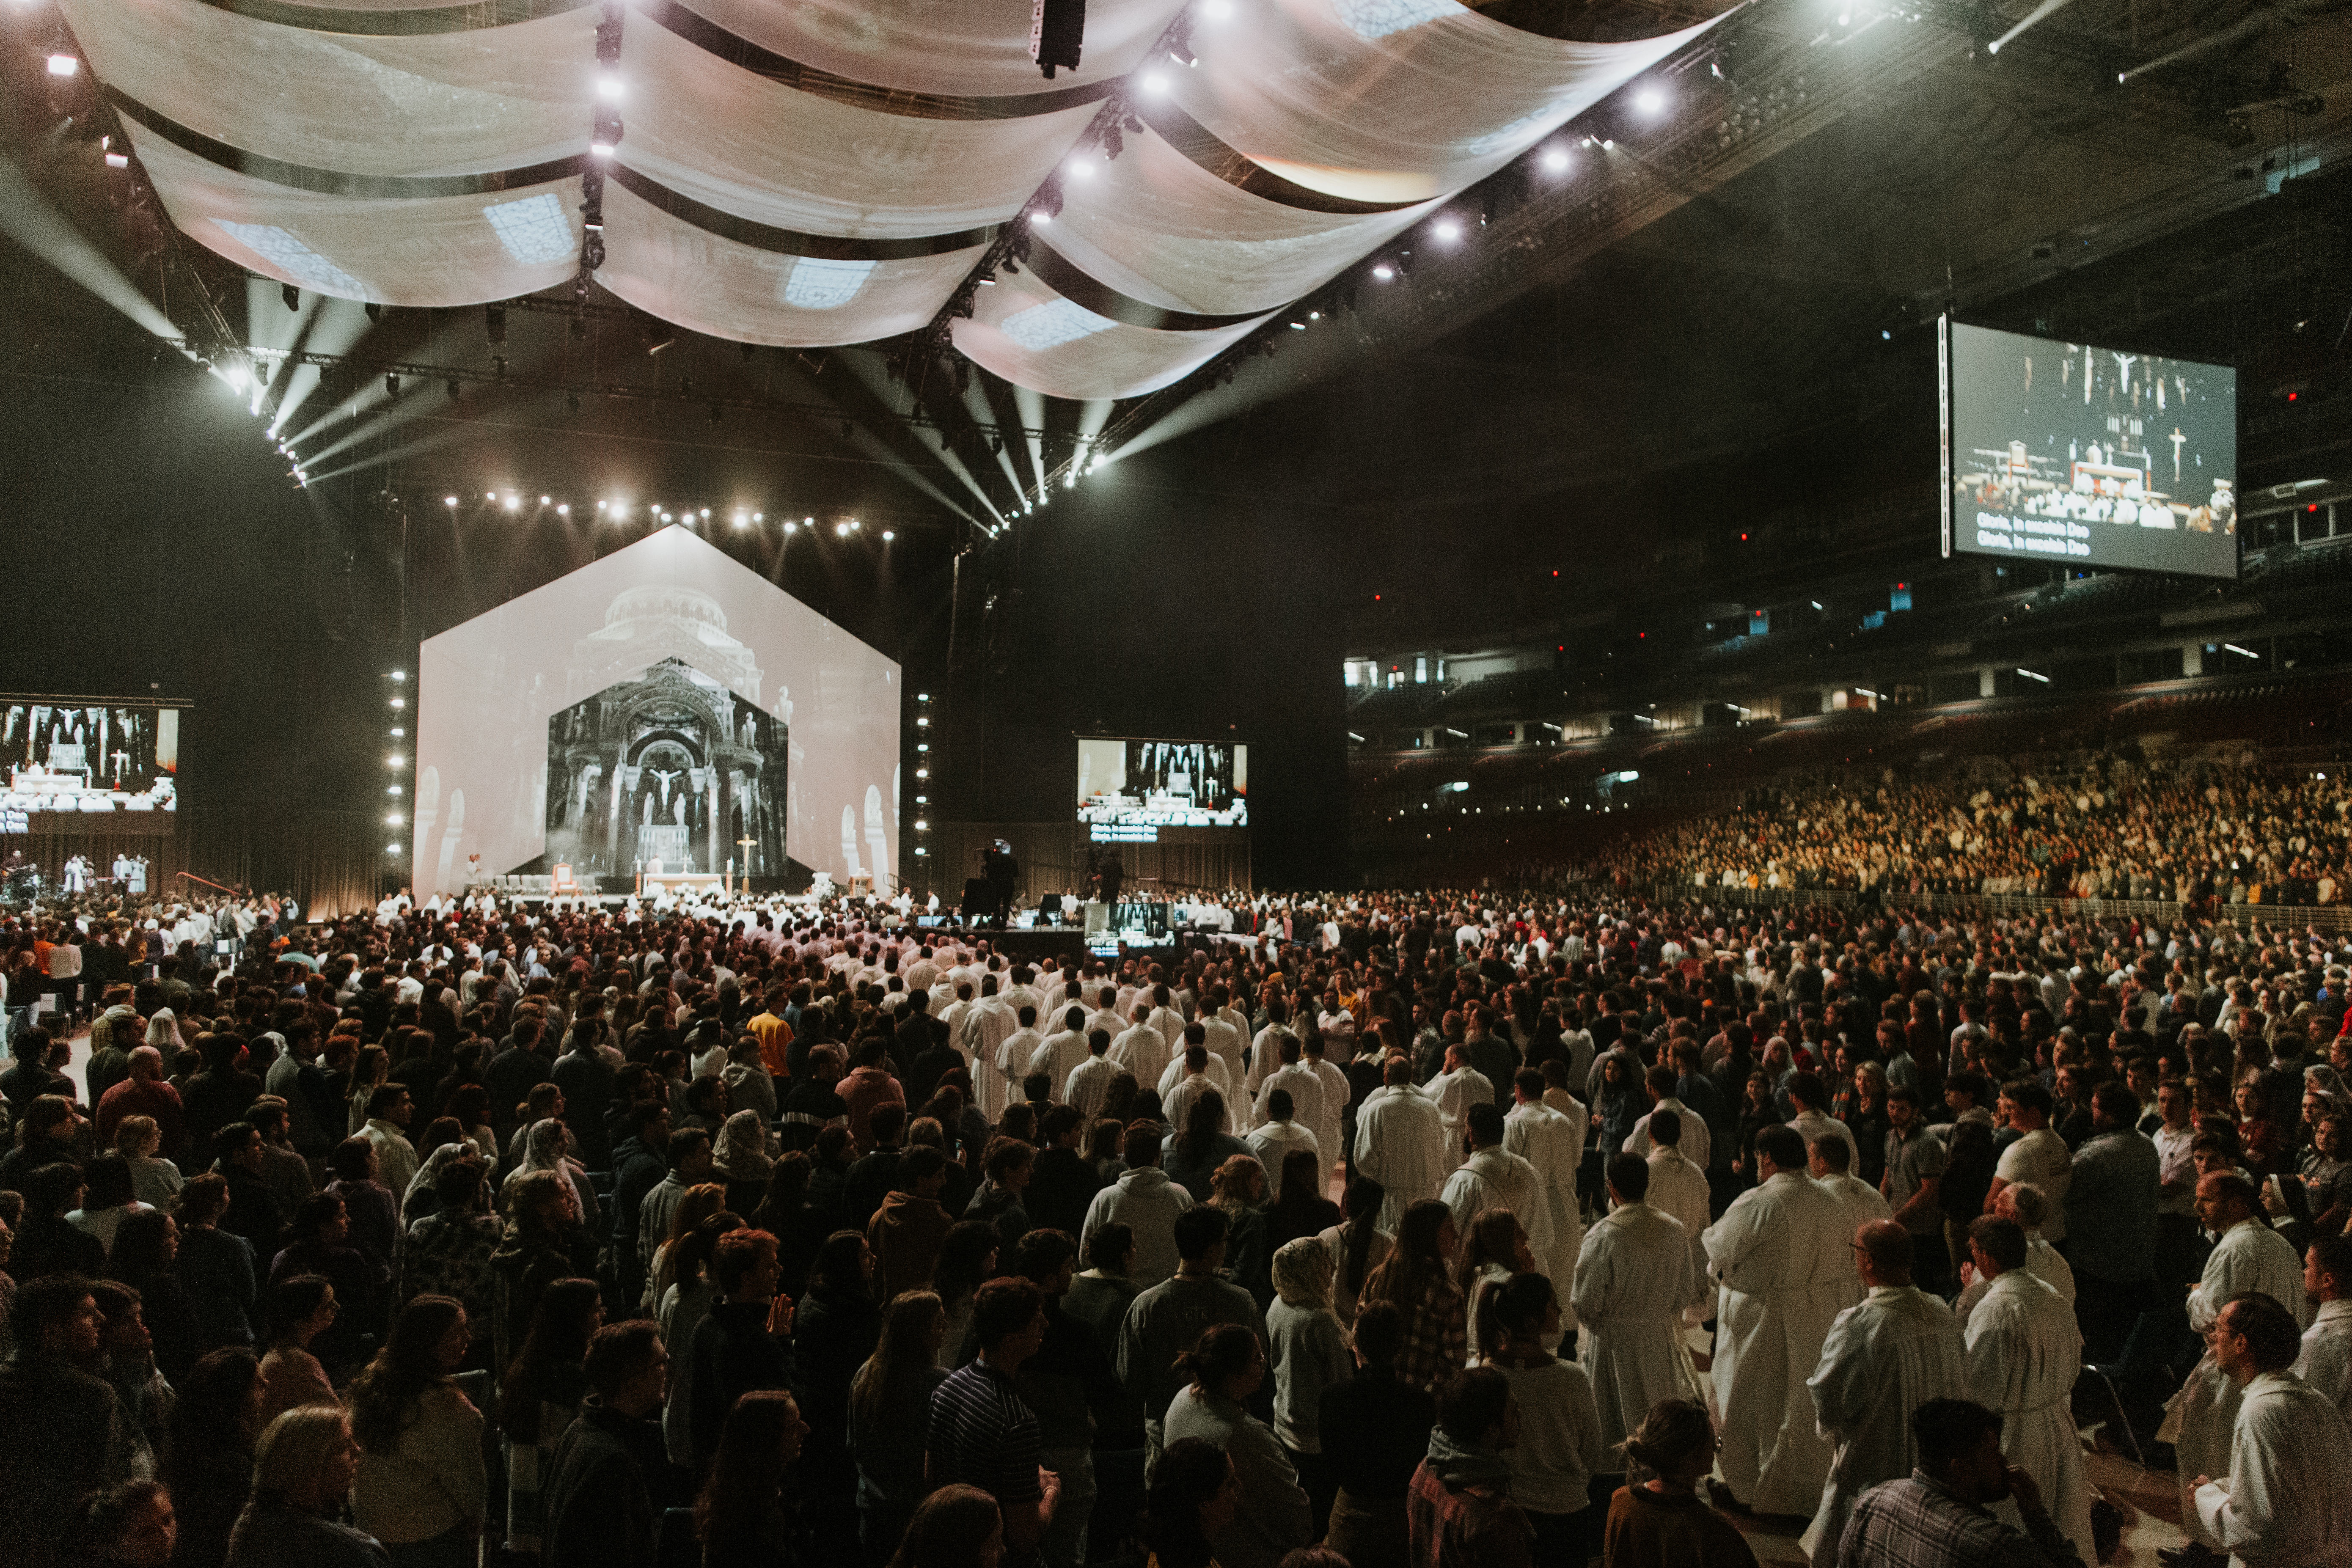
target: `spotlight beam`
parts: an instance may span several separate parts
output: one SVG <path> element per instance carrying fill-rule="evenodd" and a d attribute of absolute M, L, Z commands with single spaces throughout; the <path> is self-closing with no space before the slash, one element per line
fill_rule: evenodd
<path fill-rule="evenodd" d="M 2042 0 L 2032 11 L 1998 37 L 1990 41 L 1987 47 L 1988 53 L 1996 55 L 2007 45 L 2018 37 L 2070 4 L 2072 0 Z"/>

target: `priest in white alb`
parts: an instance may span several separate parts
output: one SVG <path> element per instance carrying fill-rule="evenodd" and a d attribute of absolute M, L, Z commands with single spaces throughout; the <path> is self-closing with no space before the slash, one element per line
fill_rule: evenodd
<path fill-rule="evenodd" d="M 1493 1103 L 1496 1095 L 1491 1082 L 1469 1064 L 1466 1047 L 1458 1041 L 1446 1047 L 1443 1070 L 1423 1086 L 1423 1093 L 1437 1107 L 1442 1117 L 1445 1163 L 1448 1172 L 1461 1163 L 1466 1152 L 1462 1138 L 1467 1109 L 1475 1103 Z"/>
<path fill-rule="evenodd" d="M 1437 1197 L 1450 1169 L 1444 1156 L 1443 1126 L 1438 1108 L 1413 1081 L 1410 1064 L 1400 1055 L 1392 1055 L 1383 1063 L 1384 1087 L 1369 1097 L 1359 1112 L 1355 1152 L 1356 1171 L 1380 1183 L 1385 1194 L 1378 1226 L 1392 1237 L 1412 1203 Z"/>
<path fill-rule="evenodd" d="M 1681 1310 L 1693 1292 L 1689 1239 L 1680 1224 L 1645 1203 L 1651 1167 L 1637 1156 L 1621 1153 L 1609 1160 L 1605 1177 L 1614 1207 L 1588 1231 L 1575 1268 L 1571 1294 L 1580 1331 L 1577 1358 L 1589 1374 L 1600 1416 L 1604 1446 L 1620 1445 L 1659 1400 L 1694 1398 L 1697 1385 L 1681 1335 Z"/>
<path fill-rule="evenodd" d="M 2232 1171 L 2208 1174 L 2199 1179 L 2194 1202 L 2200 1225 L 2219 1238 L 2187 1300 L 2189 1327 L 2200 1335 L 2209 1333 L 2222 1305 L 2243 1291 L 2270 1295 L 2306 1327 L 2312 1312 L 2303 1288 L 2303 1266 L 2294 1246 L 2269 1226 L 2255 1184 Z M 2192 1542 L 2218 1552 L 2222 1544 L 2198 1521 L 2194 1481 L 2199 1475 L 2219 1475 L 2227 1468 L 2241 1386 L 2219 1369 L 2209 1348 L 2173 1397 L 2156 1437 L 2174 1444 L 2183 1505 L 2183 1529 Z"/>
<path fill-rule="evenodd" d="M 1465 1119 L 1465 1139 L 1471 1150 L 1461 1166 L 1450 1175 L 1440 1195 L 1453 1215 L 1457 1236 L 1467 1237 L 1476 1215 L 1488 1208 L 1507 1208 L 1517 1217 L 1534 1259 L 1548 1258 L 1552 1243 L 1550 1206 L 1542 1182 L 1532 1164 L 1505 1147 L 1506 1121 L 1502 1110 L 1489 1101 L 1469 1106 Z"/>
<path fill-rule="evenodd" d="M 2004 1416 L 2000 1450 L 2010 1462 L 2035 1478 L 2055 1526 L 2074 1542 L 2086 1563 L 2096 1559 L 2090 1531 L 2092 1494 L 2071 1409 L 2071 1393 L 2082 1372 L 2082 1338 L 2073 1311 L 2044 1281 L 2025 1268 L 2027 1241 L 2021 1226 L 1996 1215 L 1983 1215 L 1969 1226 L 1969 1250 L 1977 1273 L 1991 1282 L 1969 1318 L 1965 1332 L 1970 1397 Z M 2014 1502 L 2003 1502 L 1995 1511 L 2013 1528 L 2023 1528 Z"/>
<path fill-rule="evenodd" d="M 1722 1287 L 1712 1373 L 1714 1405 L 1720 1441 L 1717 1492 L 1758 1512 L 1808 1518 L 1815 1510 L 1830 1470 L 1831 1447 L 1819 1432 L 1806 1380 L 1815 1369 L 1831 1325 L 1842 1306 L 1851 1241 L 1840 1204 L 1808 1177 L 1806 1141 L 1793 1128 L 1773 1124 L 1759 1131 L 1754 1146 L 1759 1185 L 1739 1195 L 1702 1238 L 1711 1273 Z"/>
<path fill-rule="evenodd" d="M 1820 1430 L 1835 1444 L 1832 1470 L 1811 1524 L 1800 1541 L 1815 1568 L 1837 1568 L 1845 1526 L 1856 1500 L 1872 1487 L 1907 1477 L 1919 1460 L 1910 1416 L 1927 1399 L 1969 1397 L 1961 1331 L 1943 1301 L 1912 1286 L 1912 1238 L 1901 1226 L 1882 1218 L 1858 1226 L 1853 1247 L 1867 1293 L 1862 1301 L 1838 1314 L 1809 1384 Z"/>
<path fill-rule="evenodd" d="M 1714 1314 L 1715 1294 L 1700 1239 L 1712 1222 L 1710 1190 L 1706 1173 L 1683 1154 L 1679 1143 L 1687 1128 L 1682 1113 L 1662 1106 L 1652 1113 L 1645 1141 L 1653 1151 L 1646 1158 L 1651 1170 L 1649 1205 L 1680 1222 L 1689 1236 L 1693 1260 L 1694 1295 L 1682 1314 L 1685 1327 L 1697 1327 Z"/>
<path fill-rule="evenodd" d="M 1850 1173 L 1851 1145 L 1832 1134 L 1814 1139 L 1809 1145 L 1808 1172 L 1816 1184 L 1840 1204 L 1849 1236 L 1871 1222 L 1889 1218 L 1892 1211 L 1881 1192 Z M 1866 1287 L 1851 1261 L 1842 1277 L 1843 1308 L 1862 1300 Z"/>
<path fill-rule="evenodd" d="M 1549 1251 L 1537 1255 L 1551 1280 L 1563 1312 L 1563 1331 L 1577 1331 L 1580 1323 L 1571 1305 L 1574 1279 L 1585 1231 L 1577 1190 L 1581 1140 L 1568 1118 L 1543 1102 L 1544 1079 L 1541 1072 L 1522 1067 L 1514 1079 L 1515 1103 L 1506 1115 L 1504 1146 L 1535 1168 L 1549 1214 L 1551 1244 Z"/>

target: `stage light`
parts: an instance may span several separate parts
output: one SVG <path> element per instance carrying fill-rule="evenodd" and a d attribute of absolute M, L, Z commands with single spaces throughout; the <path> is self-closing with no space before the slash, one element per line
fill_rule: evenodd
<path fill-rule="evenodd" d="M 386 793 L 391 795 L 399 795 L 402 792 L 402 786 L 396 783 L 387 786 Z"/>
<path fill-rule="evenodd" d="M 705 507 L 700 510 L 700 517 L 706 520 L 711 515 L 709 508 Z"/>
<path fill-rule="evenodd" d="M 127 154 L 120 152 L 109 151 L 104 155 L 106 164 L 110 168 L 123 170 L 129 167 L 130 160 Z"/>
<path fill-rule="evenodd" d="M 1163 92 L 1167 89 L 1168 82 L 1166 77 L 1156 70 L 1146 75 L 1142 80 L 1142 86 L 1146 91 L 1156 94 Z"/>
<path fill-rule="evenodd" d="M 506 510 L 510 513 L 519 511 L 520 503 L 519 497 L 509 496 L 507 500 L 505 505 Z"/>
<path fill-rule="evenodd" d="M 1633 101 L 1635 109 L 1645 115 L 1655 115 L 1665 108 L 1667 100 L 1664 89 L 1653 86 L 1643 88 L 1636 93 Z"/>
<path fill-rule="evenodd" d="M 848 521 L 848 528 L 854 531 L 862 530 L 862 521 L 853 519 Z"/>
<path fill-rule="evenodd" d="M 69 78 L 77 74 L 79 63 L 78 58 L 70 54 L 59 52 L 51 54 L 47 57 L 47 67 L 48 74 L 60 78 Z"/>
<path fill-rule="evenodd" d="M 387 766 L 397 768 L 403 765 L 403 758 L 396 753 L 387 758 Z"/>
<path fill-rule="evenodd" d="M 551 498 L 547 495 L 541 495 L 539 499 L 539 504 L 543 507 L 551 503 Z"/>
<path fill-rule="evenodd" d="M 928 831 L 928 823 L 923 819 L 917 819 L 913 825 L 917 831 Z"/>
<path fill-rule="evenodd" d="M 814 528 L 814 521 L 813 517 L 804 517 L 802 521 L 803 526 Z"/>
<path fill-rule="evenodd" d="M 928 702 L 930 699 L 928 693 L 919 693 L 917 700 L 922 702 Z"/>
<path fill-rule="evenodd" d="M 928 743 L 919 743 L 916 749 L 920 753 L 927 753 L 929 749 Z"/>
<path fill-rule="evenodd" d="M 1046 226 L 1050 225 L 1052 220 L 1050 215 L 1041 211 L 1033 211 L 1029 216 L 1029 220 L 1033 226 Z"/>
<path fill-rule="evenodd" d="M 1211 20 L 1221 20 L 1230 17 L 1233 13 L 1232 0 L 1203 0 L 1202 14 Z"/>
<path fill-rule="evenodd" d="M 1069 167 L 1069 172 L 1073 177 L 1080 180 L 1090 178 L 1093 172 L 1090 159 L 1083 156 L 1073 160 Z M 1039 221 L 1043 221 L 1042 215 Z"/>
<path fill-rule="evenodd" d="M 458 505 L 458 498 L 453 495 L 445 498 L 445 506 L 453 509 Z"/>
<path fill-rule="evenodd" d="M 885 530 L 881 536 L 886 542 L 895 541 L 895 531 Z"/>
<path fill-rule="evenodd" d="M 386 853 L 391 854 L 399 854 L 401 847 L 397 842 L 387 845 Z"/>
<path fill-rule="evenodd" d="M 1462 235 L 1459 223 L 1451 218 L 1438 220 L 1432 232 L 1437 239 L 1450 244 L 1458 240 Z"/>
<path fill-rule="evenodd" d="M 845 537 L 849 531 L 846 523 L 836 523 L 835 530 L 836 536 Z"/>
<path fill-rule="evenodd" d="M 784 523 L 784 531 L 788 535 L 797 532 L 800 525 L 789 520 Z"/>
<path fill-rule="evenodd" d="M 740 511 L 733 515 L 733 525 L 739 529 L 748 526 L 749 521 L 748 515 Z"/>
<path fill-rule="evenodd" d="M 392 738 L 398 739 L 404 737 L 404 727 L 393 727 L 389 732 Z"/>
<path fill-rule="evenodd" d="M 494 491 L 490 492 L 486 492 L 486 500 L 495 502 L 498 499 L 497 493 Z"/>
<path fill-rule="evenodd" d="M 1565 148 L 1555 146 L 1545 150 L 1541 158 L 1542 166 L 1549 173 L 1558 174 L 1566 172 L 1570 163 L 1570 156 Z"/>
<path fill-rule="evenodd" d="M 405 678 L 404 671 L 395 670 L 389 673 L 389 679 L 394 681 L 404 681 Z"/>
<path fill-rule="evenodd" d="M 613 502 L 611 515 L 616 520 L 624 520 L 628 516 L 629 509 L 625 502 Z"/>
<path fill-rule="evenodd" d="M 562 503 L 557 506 L 558 516 L 568 517 L 570 510 L 568 503 Z"/>
<path fill-rule="evenodd" d="M 751 520 L 755 524 L 763 521 L 763 514 L 758 511 L 754 511 L 751 515 Z"/>
<path fill-rule="evenodd" d="M 929 723 L 929 720 L 928 716 L 921 716 L 917 719 L 916 722 L 919 727 L 928 727 Z"/>
<path fill-rule="evenodd" d="M 404 709 L 405 703 L 404 698 L 395 696 L 389 700 L 389 706 L 396 710 Z"/>
<path fill-rule="evenodd" d="M 594 156 L 600 158 L 609 158 L 614 154 L 614 146 L 599 140 L 592 142 L 590 152 Z"/>
<path fill-rule="evenodd" d="M 617 103 L 625 95 L 625 86 L 616 71 L 600 71 L 596 89 L 598 97 L 604 101 Z"/>
<path fill-rule="evenodd" d="M 1391 280 L 1396 277 L 1395 268 L 1384 262 L 1376 265 L 1372 269 L 1372 278 L 1384 282 Z"/>
<path fill-rule="evenodd" d="M 393 813 L 386 816 L 385 820 L 388 825 L 398 826 L 403 821 L 403 815 L 398 813 Z"/>
<path fill-rule="evenodd" d="M 929 775 L 928 768 L 919 768 L 916 772 L 916 776 L 919 779 L 927 779 Z"/>

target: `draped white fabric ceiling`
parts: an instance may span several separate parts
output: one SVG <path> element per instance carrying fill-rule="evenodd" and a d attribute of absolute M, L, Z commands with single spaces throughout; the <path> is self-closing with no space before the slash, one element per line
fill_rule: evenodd
<path fill-rule="evenodd" d="M 1134 395 L 1174 382 L 1686 42 L 1698 29 L 1620 44 L 1570 44 L 1520 31 L 1449 0 L 1090 0 L 1082 70 L 1045 81 L 1025 55 L 1031 0 L 632 0 L 622 30 L 623 139 L 607 163 L 604 289 L 656 315 L 716 337 L 800 347 L 856 343 L 916 330 L 934 319 L 1043 185 L 1059 187 L 1060 216 L 1034 228 L 1031 263 L 982 289 L 952 339 L 963 354 L 1016 384 L 1071 399 Z M 409 306 L 476 304 L 562 285 L 580 265 L 581 184 L 596 108 L 598 5 L 581 0 L 62 0 L 66 14 L 173 220 L 188 236 L 254 269 L 317 292 Z M 1108 161 L 1089 129 L 1114 100 L 1146 121 Z M 1189 68 L 1165 46 L 1189 40 Z"/>

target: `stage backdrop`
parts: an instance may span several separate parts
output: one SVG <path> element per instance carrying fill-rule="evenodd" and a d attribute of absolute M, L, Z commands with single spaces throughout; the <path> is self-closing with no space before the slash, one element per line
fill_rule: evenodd
<path fill-rule="evenodd" d="M 412 879 L 417 897 L 460 889 L 479 876 L 549 872 L 560 862 L 608 892 L 629 889 L 639 868 L 705 872 L 728 868 L 772 885 L 825 869 L 838 881 L 864 873 L 885 888 L 898 870 L 899 667 L 695 534 L 675 525 L 425 642 L 420 655 Z"/>

